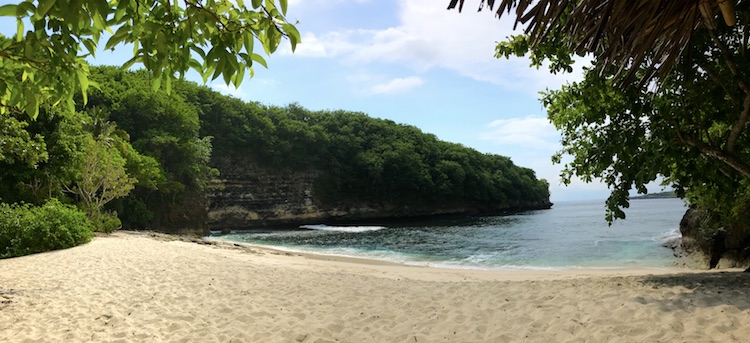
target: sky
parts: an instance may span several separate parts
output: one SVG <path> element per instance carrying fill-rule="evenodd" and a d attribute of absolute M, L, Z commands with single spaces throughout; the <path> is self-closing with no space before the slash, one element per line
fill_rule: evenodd
<path fill-rule="evenodd" d="M 508 36 L 522 32 L 513 30 L 513 20 L 498 20 L 490 10 L 476 12 L 479 1 L 467 1 L 462 13 L 446 10 L 449 0 L 289 0 L 288 20 L 296 25 L 303 38 L 293 54 L 287 40 L 273 56 L 267 57 L 268 69 L 258 66 L 252 79 L 246 79 L 237 90 L 218 81 L 209 85 L 220 92 L 245 100 L 278 106 L 295 103 L 312 110 L 339 109 L 362 112 L 372 116 L 414 126 L 443 140 L 458 143 L 482 152 L 508 156 L 518 165 L 533 169 L 538 177 L 549 180 L 552 201 L 603 199 L 609 194 L 606 186 L 598 182 L 587 184 L 577 180 L 567 187 L 559 183 L 560 165 L 552 165 L 551 155 L 561 148 L 557 131 L 547 120 L 545 110 L 539 100 L 539 92 L 581 79 L 580 65 L 572 74 L 550 74 L 548 70 L 532 68 L 526 58 L 494 59 L 494 46 Z M 119 65 L 132 56 L 116 52 L 99 52 L 92 64 Z M 188 79 L 201 83 L 198 75 L 189 75 Z M 0 32 L 8 33 L 3 22 Z M 9 32 L 15 32 L 14 21 Z M 658 191 L 661 187 L 655 186 L 650 190 Z"/>

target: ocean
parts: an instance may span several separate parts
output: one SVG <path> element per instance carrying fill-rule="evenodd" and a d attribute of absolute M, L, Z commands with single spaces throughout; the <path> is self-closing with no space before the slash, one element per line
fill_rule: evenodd
<path fill-rule="evenodd" d="M 271 247 L 283 250 L 374 259 L 408 264 L 449 268 L 514 270 L 521 269 L 626 268 L 669 268 L 675 261 L 671 249 L 661 246 L 665 241 L 679 236 L 679 222 L 687 207 L 681 199 L 632 199 L 630 208 L 626 209 L 627 219 L 615 221 L 610 227 L 604 218 L 604 201 L 570 202 L 557 202 L 552 209 L 523 212 L 504 216 L 472 216 L 376 223 L 354 226 L 332 226 L 321 223 L 311 223 L 298 228 L 238 231 L 225 235 L 213 235 L 212 239 L 224 240 Z"/>

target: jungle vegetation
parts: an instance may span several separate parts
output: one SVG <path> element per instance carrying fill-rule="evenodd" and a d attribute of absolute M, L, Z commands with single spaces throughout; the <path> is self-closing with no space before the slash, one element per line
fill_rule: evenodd
<path fill-rule="evenodd" d="M 205 203 L 210 184 L 221 172 L 212 167 L 211 158 L 239 158 L 282 172 L 316 170 L 319 175 L 315 187 L 315 196 L 322 202 L 356 202 L 435 205 L 446 203 L 467 205 L 543 203 L 550 197 L 546 180 L 538 180 L 531 169 L 515 166 L 508 157 L 482 153 L 455 143 L 444 142 L 414 127 L 371 117 L 363 113 L 339 110 L 311 111 L 297 104 L 273 106 L 241 101 L 192 82 L 175 81 L 170 93 L 153 89 L 151 76 L 145 71 L 127 72 L 115 67 L 91 67 L 89 78 L 99 86 L 88 91 L 86 105 L 79 101 L 75 112 L 57 111 L 52 107 L 43 107 L 35 121 L 22 112 L 5 117 L 15 131 L 3 137 L 15 137 L 15 144 L 25 144 L 24 154 L 9 152 L 2 161 L 0 199 L 6 203 L 42 204 L 55 198 L 62 202 L 77 205 L 94 221 L 94 226 L 109 231 L 119 227 L 179 232 L 181 225 L 205 219 Z"/>

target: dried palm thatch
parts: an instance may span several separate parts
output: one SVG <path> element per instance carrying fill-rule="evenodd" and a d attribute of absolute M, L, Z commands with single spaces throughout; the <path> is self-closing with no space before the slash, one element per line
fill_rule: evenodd
<path fill-rule="evenodd" d="M 736 22 L 735 5 L 737 0 L 500 0 L 496 12 L 498 18 L 515 9 L 516 25 L 520 23 L 526 25 L 525 31 L 530 36 L 532 46 L 541 42 L 555 30 L 566 37 L 569 44 L 577 53 L 595 53 L 603 68 L 612 67 L 618 68 L 616 75 L 627 72 L 625 79 L 632 80 L 640 66 L 646 69 L 645 75 L 639 75 L 641 85 L 657 77 L 662 78 L 670 71 L 690 42 L 692 35 L 701 24 L 710 29 L 716 29 L 716 17 L 720 11 L 727 26 L 733 26 Z M 448 9 L 458 7 L 461 12 L 465 0 L 451 0 Z M 497 0 L 481 0 L 479 10 L 488 5 L 492 10 Z"/>

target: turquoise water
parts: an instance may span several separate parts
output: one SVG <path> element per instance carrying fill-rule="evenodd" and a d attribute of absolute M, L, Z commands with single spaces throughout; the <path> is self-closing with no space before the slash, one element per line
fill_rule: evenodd
<path fill-rule="evenodd" d="M 674 260 L 671 250 L 660 246 L 664 241 L 679 235 L 679 222 L 686 209 L 681 199 L 645 199 L 631 201 L 631 207 L 626 210 L 627 219 L 617 221 L 610 227 L 604 219 L 604 201 L 557 203 L 549 210 L 532 211 L 506 216 L 486 216 L 382 223 L 354 226 L 329 226 L 316 223 L 286 230 L 260 230 L 242 231 L 215 237 L 217 239 L 269 246 L 288 250 L 379 259 L 410 264 L 457 268 L 486 269 L 559 269 L 584 267 L 605 268 L 658 268 L 671 266 Z"/>

